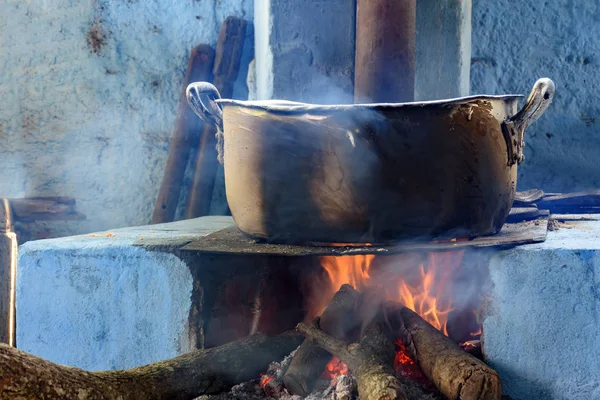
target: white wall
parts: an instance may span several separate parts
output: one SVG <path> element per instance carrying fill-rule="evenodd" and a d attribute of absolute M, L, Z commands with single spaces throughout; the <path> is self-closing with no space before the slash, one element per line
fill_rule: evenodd
<path fill-rule="evenodd" d="M 0 5 L 0 172 L 0 197 L 43 196 L 63 195 L 76 198 L 79 212 L 87 215 L 87 220 L 78 222 L 37 224 L 34 229 L 47 231 L 54 236 L 149 223 L 162 176 L 168 149 L 168 141 L 174 125 L 178 100 L 190 49 L 200 43 L 215 44 L 220 25 L 227 16 L 233 15 L 253 21 L 253 0 L 1 0 Z"/>
<path fill-rule="evenodd" d="M 600 103 L 598 99 L 600 88 L 600 2 L 570 0 L 530 1 L 497 0 L 493 1 L 473 1 L 471 94 L 486 93 L 490 94 L 519 93 L 527 95 L 538 78 L 547 77 L 553 79 L 556 85 L 556 92 L 553 103 L 539 120 L 527 129 L 525 136 L 525 162 L 519 167 L 518 190 L 539 188 L 549 192 L 570 192 L 600 188 L 600 163 L 598 152 L 600 145 Z"/>

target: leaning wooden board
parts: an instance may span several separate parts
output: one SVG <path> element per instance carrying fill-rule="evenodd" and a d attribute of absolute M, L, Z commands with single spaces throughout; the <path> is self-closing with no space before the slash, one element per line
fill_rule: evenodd
<path fill-rule="evenodd" d="M 175 129 L 170 140 L 169 151 L 164 174 L 152 218 L 153 224 L 173 221 L 180 195 L 186 169 L 190 155 L 190 150 L 197 147 L 200 133 L 202 129 L 202 122 L 188 106 L 185 91 L 188 84 L 195 81 L 212 81 L 212 72 L 215 53 L 211 46 L 205 44 L 201 44 L 192 49 L 184 81 L 183 89 L 180 95 L 178 112 Z"/>
<path fill-rule="evenodd" d="M 188 196 L 185 217 L 187 219 L 203 216 L 209 214 L 217 169 L 217 150 L 216 127 L 205 123 L 203 130 L 197 156 L 193 179 Z M 223 98 L 232 98 L 234 84 L 238 76 L 246 33 L 247 21 L 234 17 L 228 17 L 224 22 L 220 30 L 217 43 L 213 72 L 213 82 Z"/>
<path fill-rule="evenodd" d="M 545 193 L 540 190 L 534 189 L 526 192 L 518 192 L 515 197 L 513 207 L 530 207 L 535 206 L 540 209 L 546 209 L 553 213 L 569 214 L 600 213 L 600 192 L 599 190 L 561 194 L 562 193 Z"/>

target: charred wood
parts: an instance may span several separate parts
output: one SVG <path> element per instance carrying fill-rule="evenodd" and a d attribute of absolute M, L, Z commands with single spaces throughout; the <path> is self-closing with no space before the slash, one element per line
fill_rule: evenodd
<path fill-rule="evenodd" d="M 501 396 L 501 383 L 498 374 L 484 363 L 462 349 L 455 343 L 411 310 L 397 303 L 387 302 L 384 306 L 384 312 L 386 320 L 393 332 L 397 333 L 403 341 L 412 357 L 418 364 L 423 372 L 440 391 L 446 397 L 451 400 L 499 400 Z"/>
<path fill-rule="evenodd" d="M 208 350 L 199 350 L 168 360 L 124 371 L 90 372 L 53 363 L 0 343 L 0 376 L 1 386 L 0 399 L 28 399 L 65 400 L 76 399 L 83 400 L 100 399 L 104 400 L 121 399 L 135 400 L 170 399 L 190 399 L 205 394 L 214 394 L 227 390 L 236 384 L 255 378 L 266 369 L 272 361 L 281 360 L 303 342 L 303 337 L 294 332 L 289 332 L 276 336 L 258 334 Z"/>
<path fill-rule="evenodd" d="M 331 353 L 319 346 L 314 340 L 307 338 L 298 349 L 287 372 L 284 377 L 284 382 L 287 389 L 291 394 L 299 395 L 304 397 L 310 394 L 316 381 L 332 357 Z M 353 327 L 354 318 L 352 316 L 355 305 L 360 294 L 350 286 L 346 284 L 340 288 L 322 314 L 320 321 L 320 329 L 335 338 L 344 339 L 346 335 Z"/>
<path fill-rule="evenodd" d="M 483 355 L 481 347 L 481 341 L 479 340 L 471 340 L 459 344 L 459 345 L 463 350 L 477 358 L 481 360 L 483 360 Z"/>
<path fill-rule="evenodd" d="M 404 400 L 408 399 L 399 381 L 396 377 L 393 369 L 394 347 L 391 339 L 386 335 L 383 323 L 376 318 L 365 331 L 359 343 L 348 344 L 346 341 L 335 338 L 322 331 L 315 325 L 299 324 L 297 328 L 303 335 L 314 340 L 321 347 L 345 362 L 356 378 L 360 400 Z"/>

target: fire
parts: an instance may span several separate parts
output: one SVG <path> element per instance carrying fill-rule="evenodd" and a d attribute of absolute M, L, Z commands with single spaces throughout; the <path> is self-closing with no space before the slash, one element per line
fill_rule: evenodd
<path fill-rule="evenodd" d="M 263 389 L 269 382 L 273 381 L 274 377 L 266 374 L 261 374 L 260 379 L 260 385 Z"/>
<path fill-rule="evenodd" d="M 450 280 L 462 261 L 464 250 L 455 250 L 443 252 L 431 252 L 426 255 L 426 259 L 411 265 L 416 260 L 408 256 L 408 262 L 400 256 L 392 258 L 392 265 L 387 268 L 381 268 L 373 267 L 375 255 L 341 256 L 343 257 L 325 256 L 321 258 L 321 264 L 326 272 L 331 284 L 326 297 L 318 305 L 320 309 L 310 314 L 315 316 L 319 315 L 333 294 L 344 284 L 350 284 L 357 290 L 362 291 L 369 288 L 382 287 L 385 294 L 386 300 L 396 301 L 413 310 L 439 330 L 448 335 L 447 327 L 448 315 L 452 309 L 452 298 L 449 288 Z"/>
<path fill-rule="evenodd" d="M 397 339 L 395 343 L 396 349 L 396 353 L 394 363 L 394 368 L 397 372 L 400 371 L 403 375 L 412 377 L 421 378 L 424 376 L 414 361 L 408 354 L 406 347 L 401 339 Z"/>
<path fill-rule="evenodd" d="M 332 357 L 332 358 L 327 365 L 321 376 L 322 379 L 327 380 L 331 380 L 335 379 L 338 375 L 345 375 L 348 373 L 348 369 L 347 365 L 336 357 Z"/>
<path fill-rule="evenodd" d="M 358 290 L 370 285 L 371 279 L 369 275 L 369 270 L 376 255 L 357 255 L 355 256 L 340 257 L 328 256 L 321 258 L 321 264 L 327 273 L 330 280 L 333 292 L 337 291 L 343 284 L 349 284 Z"/>

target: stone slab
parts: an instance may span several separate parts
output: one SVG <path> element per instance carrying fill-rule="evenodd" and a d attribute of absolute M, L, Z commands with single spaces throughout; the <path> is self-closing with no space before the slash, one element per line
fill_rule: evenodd
<path fill-rule="evenodd" d="M 571 221 L 559 222 L 558 230 L 549 232 L 546 242 L 522 246 L 496 253 L 490 261 L 490 277 L 493 285 L 483 325 L 484 352 L 488 362 L 498 371 L 502 380 L 504 392 L 515 400 L 592 399 L 600 398 L 600 294 L 600 221 Z"/>
<path fill-rule="evenodd" d="M 194 278 L 187 261 L 177 254 L 177 248 L 192 240 L 230 225 L 232 220 L 227 217 L 206 217 L 197 219 L 150 226 L 119 229 L 93 234 L 29 242 L 20 247 L 18 260 L 16 321 L 17 325 L 17 347 L 57 363 L 93 370 L 129 368 L 176 356 L 195 348 L 195 338 L 191 336 L 188 322 Z"/>

